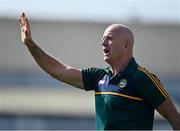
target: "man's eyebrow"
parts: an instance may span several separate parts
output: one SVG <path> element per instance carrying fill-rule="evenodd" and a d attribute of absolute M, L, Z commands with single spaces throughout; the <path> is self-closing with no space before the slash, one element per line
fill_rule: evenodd
<path fill-rule="evenodd" d="M 106 36 L 111 37 L 114 35 L 110 33 L 106 33 L 105 31 L 105 35 L 102 37 L 108 37 Z"/>
<path fill-rule="evenodd" d="M 103 36 L 102 39 L 102 40 L 106 39 L 110 39 L 114 36 L 111 34 L 107 34 Z"/>

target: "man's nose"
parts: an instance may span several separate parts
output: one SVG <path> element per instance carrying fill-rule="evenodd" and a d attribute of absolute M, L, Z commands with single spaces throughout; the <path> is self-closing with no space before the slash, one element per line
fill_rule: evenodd
<path fill-rule="evenodd" d="M 106 40 L 104 40 L 106 39 L 102 40 L 101 45 L 103 46 L 107 46 L 108 44 Z"/>

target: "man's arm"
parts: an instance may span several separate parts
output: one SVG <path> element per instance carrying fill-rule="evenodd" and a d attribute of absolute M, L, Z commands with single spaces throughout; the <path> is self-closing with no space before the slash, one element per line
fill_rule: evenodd
<path fill-rule="evenodd" d="M 164 117 L 167 119 L 175 131 L 176 130 L 180 130 L 180 115 L 177 111 L 170 98 L 169 96 L 156 110 Z"/>
<path fill-rule="evenodd" d="M 83 84 L 82 78 L 82 74 L 81 70 L 64 64 L 50 55 L 44 51 L 37 45 L 33 42 L 31 35 L 29 22 L 27 18 L 24 13 L 20 16 L 19 21 L 19 22 L 21 30 L 21 38 L 22 42 L 26 45 L 29 50 L 31 54 L 34 58 L 35 60 L 41 68 L 53 77 L 61 81 L 74 86 L 81 89 L 84 89 Z"/>

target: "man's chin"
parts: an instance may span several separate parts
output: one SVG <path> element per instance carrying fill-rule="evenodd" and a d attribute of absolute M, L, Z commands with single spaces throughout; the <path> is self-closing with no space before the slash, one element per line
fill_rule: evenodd
<path fill-rule="evenodd" d="M 108 57 L 104 57 L 104 61 L 108 63 L 110 63 L 110 58 Z"/>

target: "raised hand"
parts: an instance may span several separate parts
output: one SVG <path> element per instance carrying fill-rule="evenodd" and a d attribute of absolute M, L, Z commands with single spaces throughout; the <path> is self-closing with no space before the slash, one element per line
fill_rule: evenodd
<path fill-rule="evenodd" d="M 27 42 L 32 40 L 31 35 L 30 27 L 29 22 L 26 16 L 25 17 L 25 13 L 23 12 L 19 19 L 19 21 L 21 32 L 21 38 L 22 42 L 26 44 L 26 45 L 30 42 Z"/>

